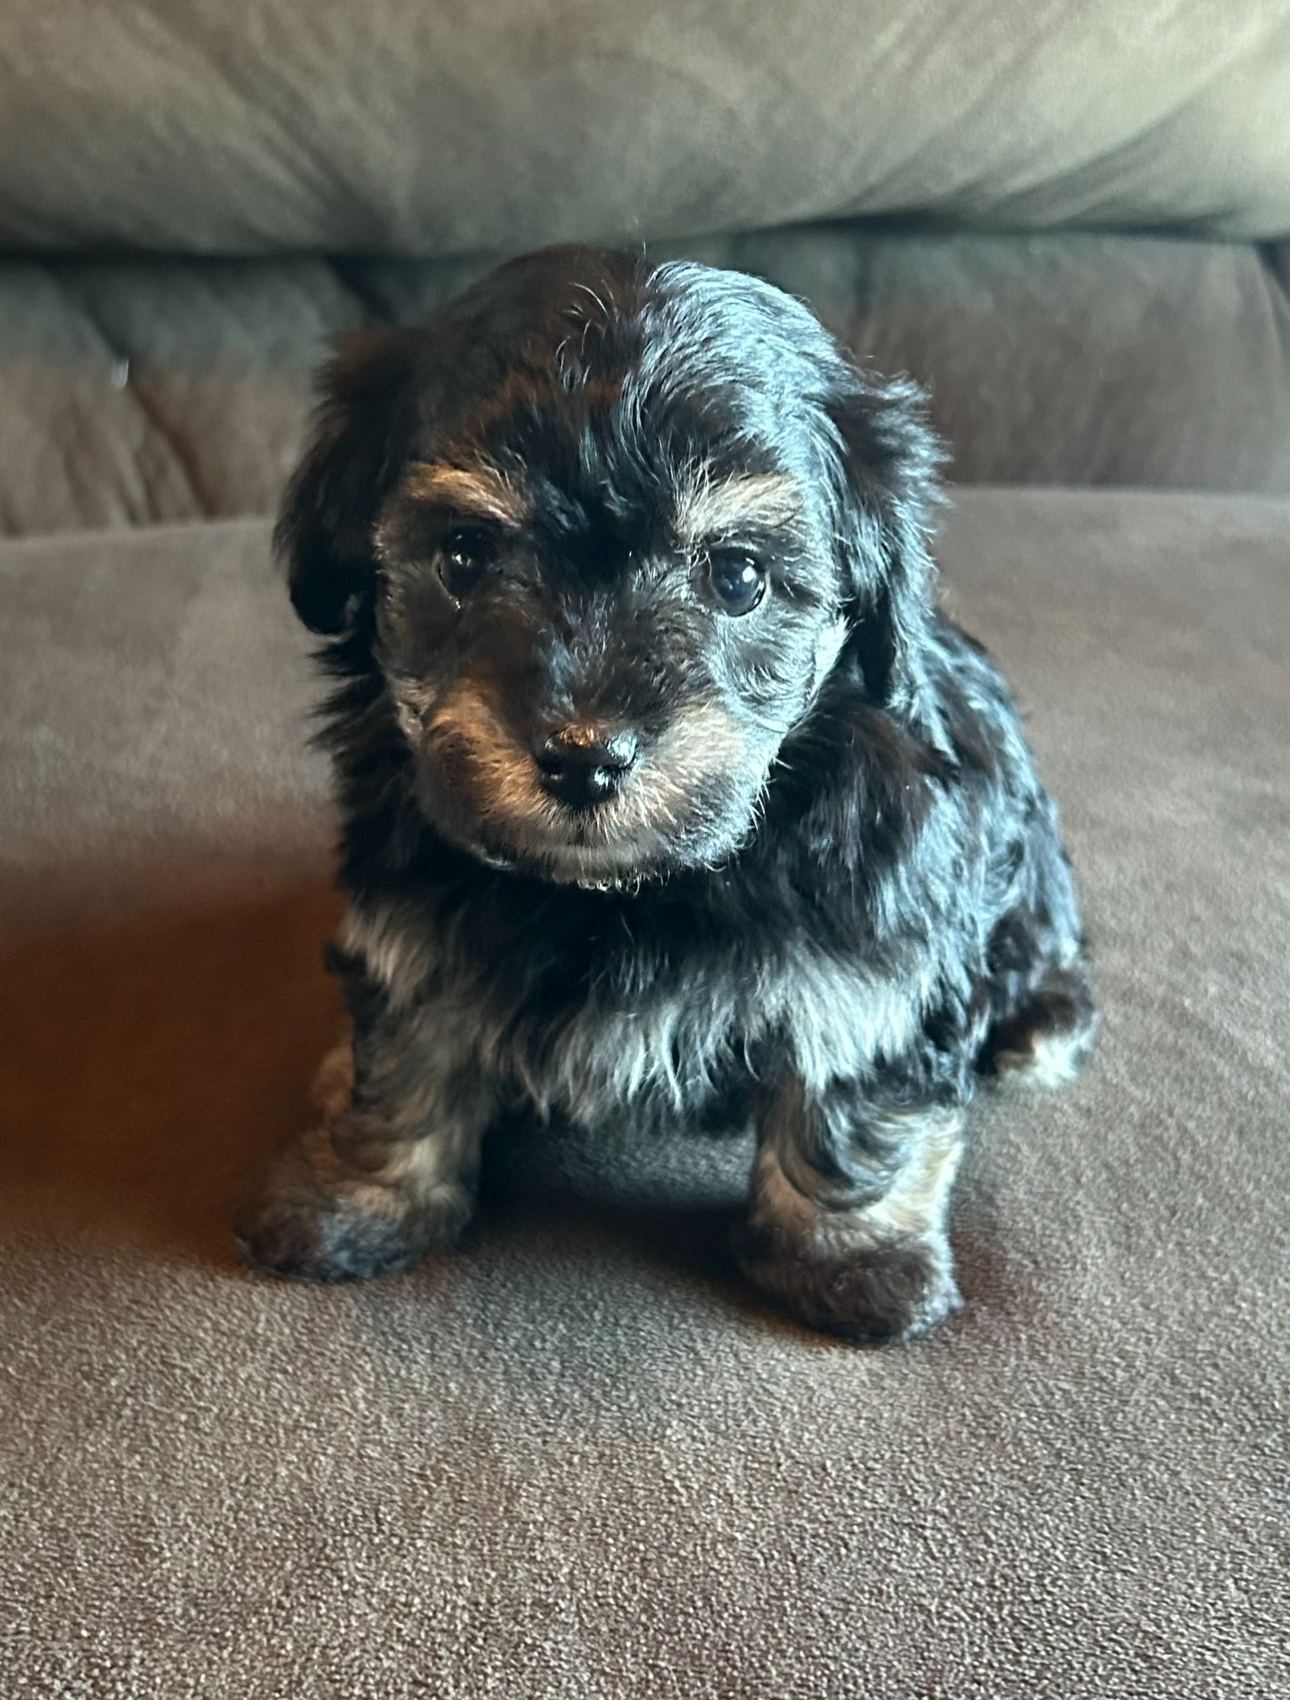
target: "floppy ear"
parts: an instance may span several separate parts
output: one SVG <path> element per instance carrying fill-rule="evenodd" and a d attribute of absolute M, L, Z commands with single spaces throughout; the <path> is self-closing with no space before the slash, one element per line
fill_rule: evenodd
<path fill-rule="evenodd" d="M 879 382 L 853 370 L 827 409 L 841 445 L 837 507 L 839 545 L 854 611 L 852 646 L 873 697 L 894 712 L 921 721 L 936 738 L 938 718 L 927 685 L 924 663 L 931 619 L 935 568 L 927 544 L 933 516 L 940 499 L 939 471 L 947 456 L 926 422 L 924 393 L 908 378 Z"/>
<path fill-rule="evenodd" d="M 291 602 L 302 621 L 315 632 L 335 635 L 347 630 L 374 589 L 376 564 L 371 533 L 380 507 L 415 446 L 418 418 L 411 332 L 370 332 L 347 337 L 336 357 L 323 368 L 318 381 L 320 400 L 311 441 L 286 490 L 274 535 L 275 552 L 288 569 Z"/>

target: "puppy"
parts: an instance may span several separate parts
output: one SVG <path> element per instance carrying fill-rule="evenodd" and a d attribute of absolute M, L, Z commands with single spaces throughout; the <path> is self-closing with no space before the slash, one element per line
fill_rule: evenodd
<path fill-rule="evenodd" d="M 1068 861 L 1004 681 L 979 647 L 934 609 L 927 535 L 939 457 L 913 386 L 859 373 L 803 305 L 751 276 L 569 247 L 514 261 L 416 328 L 360 339 L 324 373 L 317 434 L 289 488 L 276 537 L 300 618 L 327 639 L 328 731 L 344 820 L 339 873 L 349 908 L 330 962 L 345 984 L 353 1041 L 323 1064 L 316 1120 L 238 1221 L 243 1256 L 269 1273 L 329 1281 L 400 1271 L 458 1235 L 471 1213 L 482 1140 L 498 1116 L 522 1108 L 575 1123 L 754 1127 L 758 1149 L 736 1257 L 754 1285 L 804 1323 L 863 1342 L 910 1339 L 958 1306 L 945 1218 L 976 1075 L 1007 1070 L 1050 1085 L 1073 1074 L 1096 1027 Z"/>

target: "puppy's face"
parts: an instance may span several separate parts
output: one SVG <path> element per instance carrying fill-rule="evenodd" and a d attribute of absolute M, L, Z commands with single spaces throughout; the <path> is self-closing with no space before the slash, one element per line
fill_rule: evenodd
<path fill-rule="evenodd" d="M 843 634 L 839 589 L 820 515 L 794 480 L 765 454 L 722 455 L 713 444 L 640 444 L 648 459 L 621 477 L 623 393 L 527 396 L 528 419 L 500 418 L 484 443 L 461 441 L 409 466 L 379 516 L 379 657 L 416 763 L 418 801 L 436 827 L 492 864 L 518 867 L 559 882 L 617 883 L 720 860 L 747 834 L 772 763 L 832 665 Z M 589 476 L 571 460 L 575 432 L 594 472 Z"/>
<path fill-rule="evenodd" d="M 441 833 L 485 862 L 562 883 L 615 887 L 723 860 L 746 838 L 784 741 L 809 712 L 850 631 L 857 574 L 838 544 L 848 520 L 837 474 L 838 436 L 824 405 L 822 364 L 838 356 L 805 310 L 757 284 L 752 304 L 700 267 L 664 267 L 649 273 L 632 260 L 566 251 L 504 269 L 421 344 L 383 350 L 385 411 L 368 425 L 386 440 L 367 526 L 371 579 L 349 578 L 371 602 L 374 653 L 409 751 L 417 806 Z M 322 438 L 332 459 L 344 454 L 344 430 Z M 295 550 L 308 465 L 296 485 Z M 402 442 L 390 447 L 390 416 L 403 418 Z"/>

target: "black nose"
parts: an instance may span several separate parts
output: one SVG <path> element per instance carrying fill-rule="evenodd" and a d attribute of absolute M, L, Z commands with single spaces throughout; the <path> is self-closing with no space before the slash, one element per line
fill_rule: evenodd
<path fill-rule="evenodd" d="M 605 732 L 593 726 L 574 723 L 555 728 L 535 752 L 543 788 L 570 807 L 585 808 L 612 797 L 620 788 L 638 758 L 638 740 L 634 734 L 624 731 Z"/>

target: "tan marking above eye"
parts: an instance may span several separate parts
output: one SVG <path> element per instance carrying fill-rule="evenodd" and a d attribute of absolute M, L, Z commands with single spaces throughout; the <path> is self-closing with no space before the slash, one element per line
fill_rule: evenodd
<path fill-rule="evenodd" d="M 403 481 L 403 490 L 411 498 L 449 508 L 460 514 L 487 520 L 509 527 L 519 527 L 530 517 L 528 507 L 522 496 L 499 469 L 486 463 L 465 467 L 423 462 L 411 465 Z"/>
<path fill-rule="evenodd" d="M 794 481 L 780 474 L 745 474 L 714 482 L 700 472 L 680 489 L 674 521 L 679 535 L 691 544 L 722 539 L 745 532 L 792 525 L 801 519 L 801 505 Z"/>

